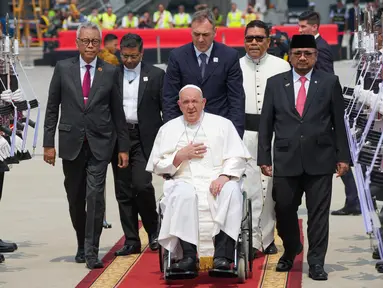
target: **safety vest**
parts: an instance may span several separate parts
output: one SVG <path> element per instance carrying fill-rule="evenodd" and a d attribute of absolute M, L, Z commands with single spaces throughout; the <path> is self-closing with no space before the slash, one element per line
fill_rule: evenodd
<path fill-rule="evenodd" d="M 174 15 L 174 23 L 176 28 L 187 28 L 189 25 L 188 21 L 189 17 L 189 14 L 185 13 L 181 14 L 178 13 Z"/>
<path fill-rule="evenodd" d="M 44 21 L 46 26 L 47 26 L 47 28 L 42 29 L 41 31 L 42 33 L 46 33 L 48 31 L 48 26 L 50 25 L 49 19 L 44 15 L 41 15 L 41 17 Z"/>
<path fill-rule="evenodd" d="M 107 29 L 113 29 L 115 25 L 116 21 L 116 16 L 117 15 L 113 14 L 109 16 L 108 13 L 105 12 L 102 16 L 101 21 L 102 19 L 102 28 Z"/>
<path fill-rule="evenodd" d="M 345 16 L 346 10 L 347 9 L 343 8 L 338 12 L 338 9 L 336 9 L 334 10 L 333 23 L 338 25 L 339 32 L 340 31 L 344 31 L 346 20 Z"/>
<path fill-rule="evenodd" d="M 223 15 L 222 17 L 221 13 L 217 18 L 214 18 L 215 22 L 215 24 L 217 27 L 222 26 Z"/>
<path fill-rule="evenodd" d="M 87 18 L 88 21 L 98 25 L 100 25 L 100 15 L 95 16 L 91 14 L 91 16 L 90 14 Z"/>
<path fill-rule="evenodd" d="M 135 25 L 135 23 L 138 23 L 138 19 L 135 15 L 132 19 L 133 20 L 129 20 L 128 16 L 124 16 L 123 18 L 123 22 L 122 23 L 126 22 L 124 23 L 127 25 L 122 28 L 138 28 Z"/>
<path fill-rule="evenodd" d="M 256 14 L 252 13 L 246 13 L 245 18 L 245 25 L 246 25 L 252 21 L 257 19 L 257 18 Z"/>
<path fill-rule="evenodd" d="M 162 28 L 170 28 L 170 21 L 171 14 L 170 12 L 165 10 L 163 13 L 163 17 L 162 24 L 163 22 L 163 27 L 161 27 Z M 152 18 L 156 18 L 159 19 L 160 15 L 160 12 L 158 11 L 154 13 L 154 17 Z M 160 28 L 159 26 L 160 26 L 158 22 L 155 27 L 156 29 Z"/>
<path fill-rule="evenodd" d="M 237 27 L 241 27 L 242 25 L 241 21 L 242 17 L 242 12 L 238 10 L 235 13 L 231 12 L 228 13 L 228 21 L 229 19 L 228 27 L 232 27 L 230 28 Z"/>

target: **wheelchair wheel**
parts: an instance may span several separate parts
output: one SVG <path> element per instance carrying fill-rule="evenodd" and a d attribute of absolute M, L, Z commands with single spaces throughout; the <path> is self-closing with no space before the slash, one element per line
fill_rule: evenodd
<path fill-rule="evenodd" d="M 246 266 L 246 262 L 245 258 L 247 257 L 239 257 L 237 270 L 238 276 L 238 282 L 241 283 L 245 283 L 246 279 L 247 279 Z"/>
<path fill-rule="evenodd" d="M 252 203 L 250 199 L 248 199 L 248 216 L 247 220 L 248 224 L 248 236 L 249 234 L 248 241 L 248 252 L 247 250 L 248 256 L 248 274 L 250 279 L 250 277 L 252 272 L 253 264 L 253 245 L 252 222 Z"/>

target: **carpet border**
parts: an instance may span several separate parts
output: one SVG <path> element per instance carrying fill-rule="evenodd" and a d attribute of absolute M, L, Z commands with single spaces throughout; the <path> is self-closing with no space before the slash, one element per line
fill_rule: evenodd
<path fill-rule="evenodd" d="M 96 281 L 105 271 L 115 260 L 116 258 L 114 255 L 115 252 L 120 249 L 124 244 L 125 238 L 123 235 L 114 245 L 104 256 L 102 260 L 104 264 L 104 268 L 102 269 L 94 269 L 89 272 L 88 273 L 77 285 L 75 288 L 90 288 Z M 140 220 L 139 225 L 139 230 L 143 229 L 142 223 Z"/>

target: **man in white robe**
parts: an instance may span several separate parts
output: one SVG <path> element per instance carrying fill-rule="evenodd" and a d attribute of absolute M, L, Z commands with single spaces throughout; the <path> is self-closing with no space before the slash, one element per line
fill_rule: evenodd
<path fill-rule="evenodd" d="M 180 90 L 178 103 L 183 115 L 168 122 L 162 126 L 157 135 L 147 166 L 147 171 L 163 176 L 167 175 L 172 178 L 164 183 L 164 197 L 161 205 L 165 206 L 158 243 L 171 253 L 178 254 L 182 251 L 179 262 L 172 265 L 171 270 L 176 271 L 196 271 L 197 253 L 199 258 L 213 256 L 213 268 L 227 270 L 234 259 L 234 247 L 239 235 L 242 216 L 243 197 L 241 191 L 240 183 L 246 167 L 246 160 L 250 159 L 250 155 L 231 121 L 220 116 L 214 115 L 203 111 L 206 102 L 199 87 L 192 85 L 187 85 Z"/>
<path fill-rule="evenodd" d="M 276 254 L 278 251 L 274 243 L 275 216 L 274 207 L 274 202 L 272 198 L 272 178 L 262 174 L 260 169 L 257 165 L 258 129 L 259 122 L 267 79 L 277 74 L 291 70 L 289 63 L 282 59 L 266 53 L 270 42 L 269 36 L 270 32 L 266 24 L 259 20 L 254 20 L 247 25 L 245 31 L 245 49 L 247 54 L 240 59 L 240 64 L 244 78 L 243 84 L 246 97 L 246 118 L 245 125 L 244 142 L 252 157 L 247 163 L 246 176 L 244 183 L 244 188 L 252 202 L 253 248 L 262 251 L 266 254 Z"/>

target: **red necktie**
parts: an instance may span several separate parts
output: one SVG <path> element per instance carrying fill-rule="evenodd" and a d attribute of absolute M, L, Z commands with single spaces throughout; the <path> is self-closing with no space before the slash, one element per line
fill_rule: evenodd
<path fill-rule="evenodd" d="M 93 66 L 89 65 L 85 65 L 85 66 L 87 70 L 84 76 L 83 82 L 82 89 L 84 100 L 84 104 L 86 105 L 88 98 L 88 96 L 90 91 L 91 83 L 90 68 Z"/>
<path fill-rule="evenodd" d="M 306 98 L 307 98 L 306 94 L 305 83 L 307 80 L 307 78 L 303 76 L 301 76 L 299 80 L 301 81 L 301 86 L 299 90 L 296 105 L 296 109 L 301 116 L 302 116 L 305 104 Z"/>

